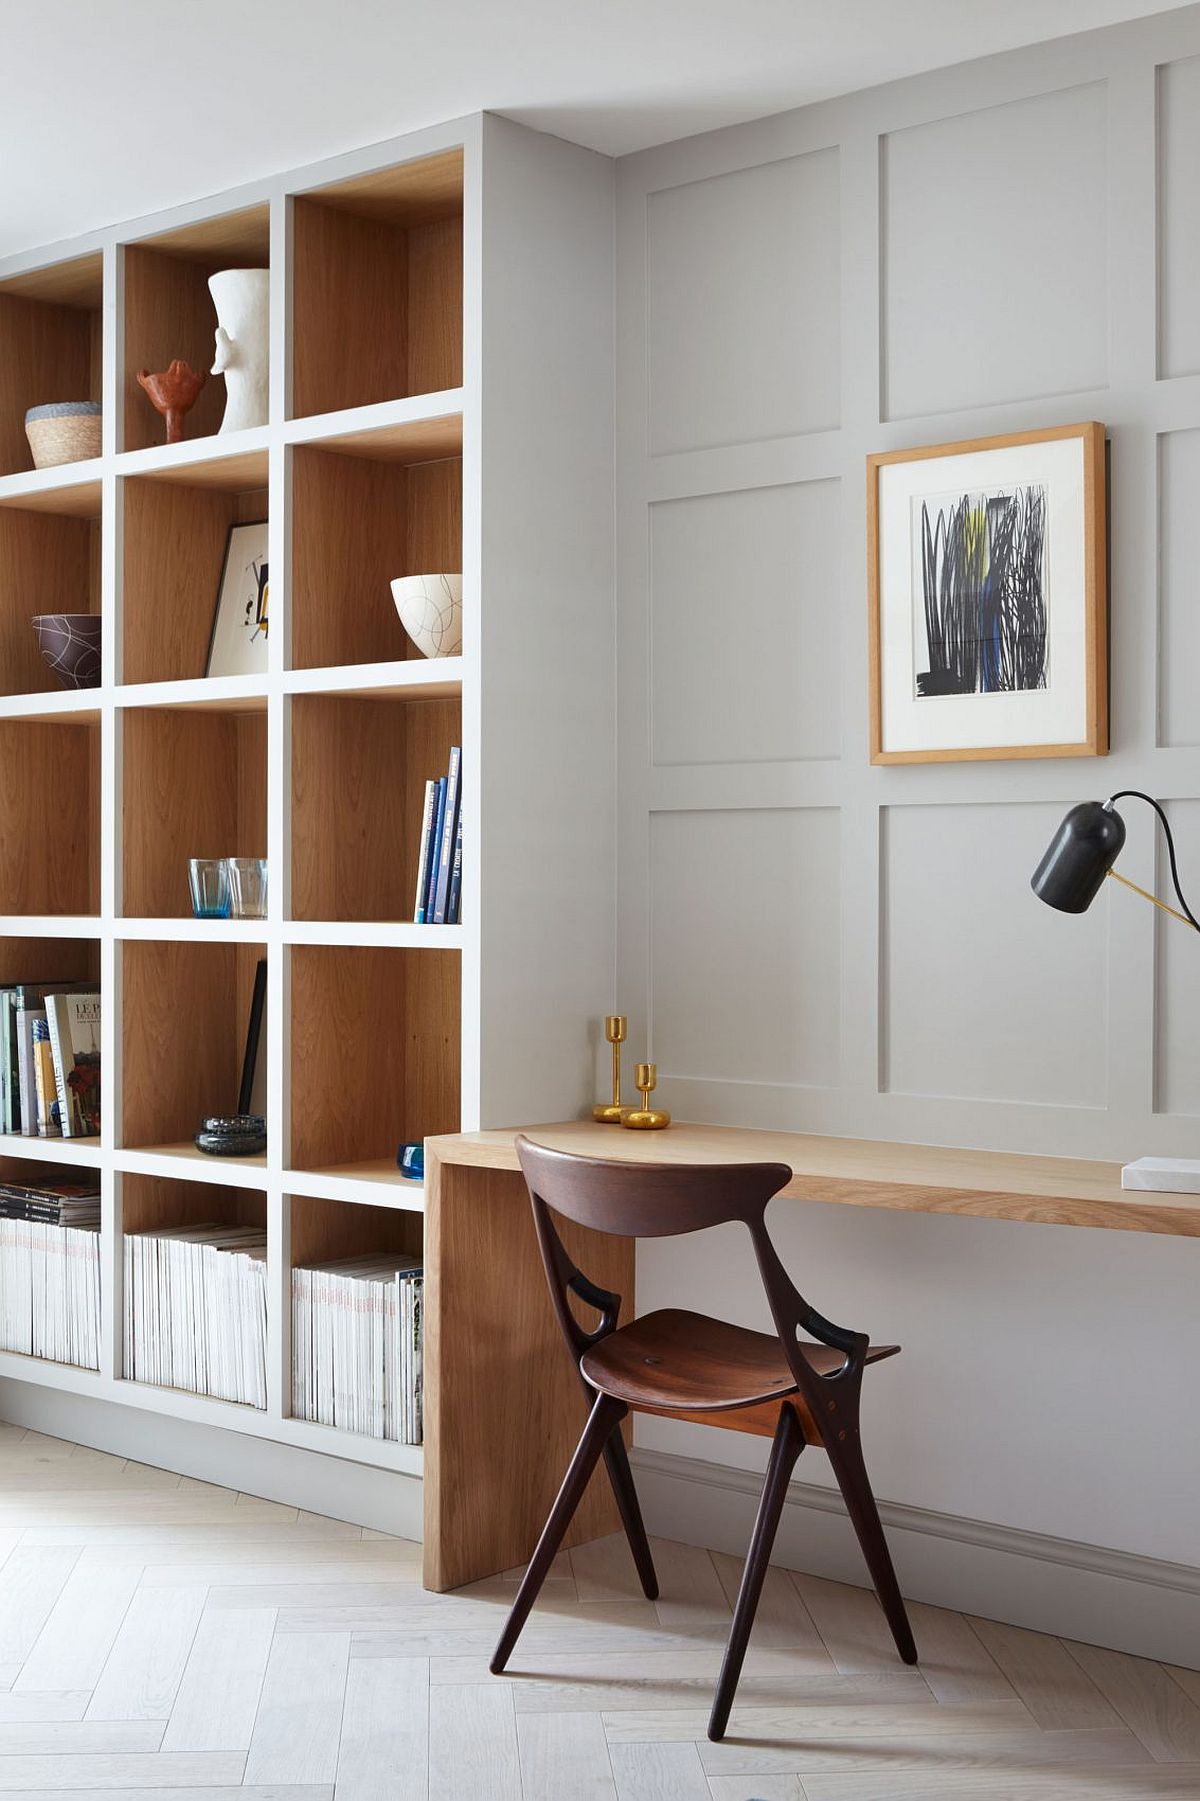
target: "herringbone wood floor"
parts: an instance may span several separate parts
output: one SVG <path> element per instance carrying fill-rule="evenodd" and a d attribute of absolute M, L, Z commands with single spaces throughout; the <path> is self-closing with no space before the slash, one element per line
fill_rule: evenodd
<path fill-rule="evenodd" d="M 704 1739 L 706 1713 L 739 1569 L 736 1560 L 659 1540 L 655 1547 L 664 1598 L 655 1606 L 641 1598 L 623 1542 L 608 1538 L 561 1559 L 504 1680 L 489 1677 L 486 1665 L 515 1581 L 501 1578 L 446 1597 L 422 1591 L 415 1545 L 0 1425 L 0 1796 L 135 1796 L 150 1801 L 618 1801 L 1051 1801 L 1140 1801 L 1165 1796 L 1200 1798 L 1200 1675 L 919 1605 L 912 1616 L 923 1659 L 919 1672 L 898 1664 L 874 1598 L 862 1590 L 772 1571 L 726 1744 Z"/>

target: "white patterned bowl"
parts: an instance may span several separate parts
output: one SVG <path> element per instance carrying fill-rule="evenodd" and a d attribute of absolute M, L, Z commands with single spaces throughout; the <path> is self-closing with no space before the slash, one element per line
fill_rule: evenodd
<path fill-rule="evenodd" d="M 462 645 L 462 575 L 454 573 L 440 573 L 409 576 L 393 580 L 390 585 L 398 614 L 405 631 L 426 657 L 436 658 L 460 654 Z"/>

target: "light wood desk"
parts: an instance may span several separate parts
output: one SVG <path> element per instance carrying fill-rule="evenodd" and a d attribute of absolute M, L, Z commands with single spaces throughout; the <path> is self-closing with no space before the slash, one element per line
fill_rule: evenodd
<path fill-rule="evenodd" d="M 511 1129 L 431 1138 L 426 1142 L 425 1584 L 432 1589 L 448 1589 L 524 1562 L 533 1547 L 575 1446 L 584 1416 L 584 1404 L 551 1312 Z M 683 1124 L 661 1133 L 637 1134 L 584 1121 L 521 1128 L 532 1138 L 565 1151 L 637 1162 L 785 1162 L 795 1173 L 780 1198 L 1200 1238 L 1200 1197 L 1121 1190 L 1118 1164 Z M 626 1318 L 632 1310 L 634 1262 L 632 1243 L 563 1228 L 568 1249 L 591 1279 L 626 1296 Z M 584 1500 L 567 1543 L 579 1543 L 617 1528 L 618 1520 L 601 1470 Z"/>

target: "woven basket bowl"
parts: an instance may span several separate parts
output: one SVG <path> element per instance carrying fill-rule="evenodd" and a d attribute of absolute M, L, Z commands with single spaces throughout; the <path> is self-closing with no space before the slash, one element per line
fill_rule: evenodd
<path fill-rule="evenodd" d="M 40 469 L 70 462 L 98 457 L 101 453 L 101 405 L 91 402 L 60 402 L 32 408 L 26 412 L 25 427 L 35 467 Z"/>

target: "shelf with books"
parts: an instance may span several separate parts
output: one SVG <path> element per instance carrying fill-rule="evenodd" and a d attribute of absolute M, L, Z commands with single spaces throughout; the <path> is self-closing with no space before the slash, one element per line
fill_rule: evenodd
<path fill-rule="evenodd" d="M 423 1219 L 413 1213 L 367 1205 L 349 1206 L 325 1197 L 292 1195 L 288 1199 L 291 1312 L 291 1417 L 379 1441 L 415 1445 L 420 1442 L 420 1337 L 423 1261 Z"/>
<path fill-rule="evenodd" d="M 291 702 L 292 806 L 291 916 L 298 920 L 411 920 L 421 840 L 422 811 L 427 781 L 446 773 L 452 748 L 462 743 L 462 709 L 458 699 L 422 700 L 400 707 L 342 695 L 296 695 Z"/>
<path fill-rule="evenodd" d="M 0 1135 L 6 1155 L 93 1166 L 98 1160 L 100 1101 L 100 944 L 97 938 L 0 936 Z"/>
<path fill-rule="evenodd" d="M 126 477 L 119 485 L 118 505 L 123 519 L 123 643 L 119 679 L 125 684 L 179 682 L 196 683 L 207 676 L 217 605 L 230 555 L 260 564 L 265 556 L 265 535 L 260 546 L 231 539 L 233 527 L 266 524 L 269 508 L 265 451 L 246 462 L 244 457 L 215 458 L 206 466 L 205 479 L 197 483 L 194 468 L 179 471 L 182 480 L 161 471 Z"/>
<path fill-rule="evenodd" d="M 314 445 L 296 445 L 291 452 L 291 666 L 300 669 L 425 660 L 400 623 L 390 588 L 392 579 L 412 574 L 457 573 L 462 570 L 462 458 L 453 456 L 411 465 L 369 454 L 377 446 L 368 434 L 368 450 L 335 450 Z"/>
<path fill-rule="evenodd" d="M 5 1156 L 0 1162 L 0 1350 L 95 1371 L 101 1367 L 101 1181 L 97 1171 L 62 1165 L 51 1166 Z"/>
<path fill-rule="evenodd" d="M 270 247 L 269 205 L 265 201 L 214 217 L 195 221 L 125 243 L 123 253 L 124 394 L 121 448 L 128 452 L 162 443 L 162 423 L 136 379 L 137 370 L 165 371 L 175 357 L 185 359 L 196 371 L 208 371 L 213 361 L 214 313 L 207 280 L 214 272 L 231 267 L 268 267 Z M 187 418 L 187 437 L 193 442 L 219 431 L 226 393 L 223 382 L 207 380 Z"/>
<path fill-rule="evenodd" d="M 292 199 L 292 416 L 301 417 L 457 387 L 463 378 L 463 218 L 464 156 L 460 148 L 303 190 Z M 356 345 L 354 355 L 345 354 L 346 342 Z"/>
<path fill-rule="evenodd" d="M 0 282 L 0 476 L 30 470 L 33 461 L 23 427 L 27 409 L 54 402 L 102 401 L 103 255 L 96 249 L 77 257 L 11 275 Z"/>
<path fill-rule="evenodd" d="M 178 1161 L 192 1180 L 228 1181 L 228 1173 L 215 1170 L 236 1160 L 206 1156 L 195 1149 L 192 1140 L 204 1117 L 237 1113 L 257 966 L 268 955 L 263 944 L 125 940 L 117 948 L 122 995 L 119 1041 L 123 1078 L 118 1142 L 125 1148 L 119 1166 L 131 1168 L 128 1152 L 140 1151 L 156 1159 L 156 1166 L 171 1174 Z"/>
<path fill-rule="evenodd" d="M 264 711 L 161 707 L 123 708 L 120 717 L 123 782 L 122 837 L 122 912 L 131 918 L 190 918 L 189 858 L 266 857 L 267 721 Z"/>
<path fill-rule="evenodd" d="M 291 1125 L 290 1168 L 310 1171 L 365 1161 L 394 1159 L 399 1144 L 439 1131 L 457 1129 L 461 1122 L 461 957 L 457 951 L 417 951 L 387 948 L 294 946 L 289 952 L 291 972 L 290 1055 Z"/>

